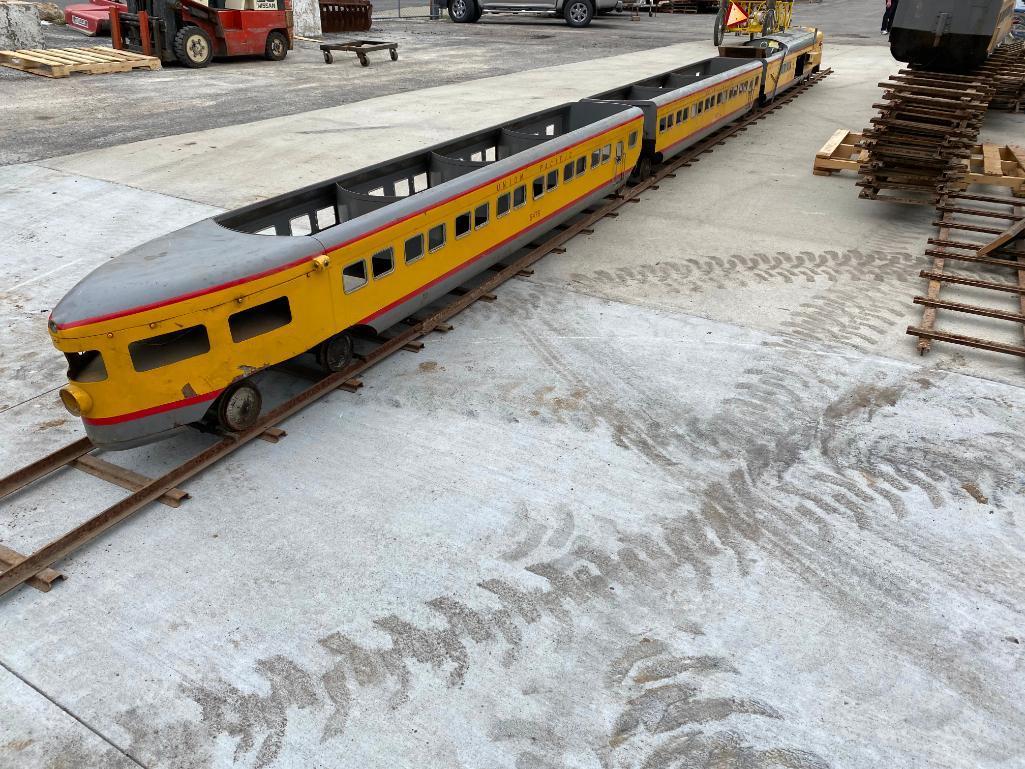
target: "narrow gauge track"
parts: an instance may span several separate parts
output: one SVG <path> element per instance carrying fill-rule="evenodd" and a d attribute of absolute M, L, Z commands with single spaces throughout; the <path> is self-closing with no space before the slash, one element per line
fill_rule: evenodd
<path fill-rule="evenodd" d="M 918 349 L 922 355 L 930 350 L 933 340 L 1025 358 L 1025 346 L 937 327 L 937 314 L 941 310 L 964 323 L 972 318 L 984 333 L 993 334 L 994 321 L 1010 322 L 1021 327 L 1021 333 L 1025 333 L 1025 240 L 1025 199 L 1020 198 L 953 192 L 942 196 L 938 207 L 937 236 L 928 240 L 930 246 L 924 254 L 932 259 L 930 269 L 920 271 L 920 277 L 928 280 L 927 294 L 914 297 L 914 303 L 924 307 L 920 326 L 908 326 L 906 334 L 918 337 Z M 1008 278 L 993 280 L 993 271 Z M 983 297 L 990 303 L 979 304 Z"/>
<path fill-rule="evenodd" d="M 813 74 L 769 104 L 751 111 L 737 122 L 722 128 L 655 170 L 651 176 L 607 198 L 601 205 L 585 212 L 510 263 L 503 266 L 474 287 L 455 294 L 454 300 L 421 319 L 407 319 L 408 328 L 393 336 L 373 339 L 379 345 L 342 371 L 321 378 L 305 390 L 264 414 L 256 425 L 241 433 L 229 435 L 157 478 L 146 478 L 89 455 L 94 447 L 87 438 L 79 439 L 0 480 L 0 501 L 57 470 L 71 465 L 129 489 L 133 493 L 27 556 L 0 546 L 0 565 L 7 566 L 0 574 L 0 596 L 27 582 L 45 592 L 61 575 L 48 567 L 156 500 L 176 507 L 188 495 L 178 487 L 193 476 L 256 438 L 276 442 L 285 433 L 274 426 L 336 389 L 354 390 L 361 384 L 356 377 L 399 350 L 423 347 L 417 340 L 431 332 L 451 330 L 447 321 L 477 301 L 494 299 L 493 290 L 511 278 L 529 272 L 529 267 L 549 253 L 563 253 L 565 244 L 578 234 L 593 232 L 592 226 L 603 218 L 618 216 L 617 210 L 627 203 L 640 203 L 640 193 L 658 189 L 660 180 L 673 177 L 678 169 L 689 166 L 734 135 L 771 114 L 832 73 L 830 68 Z"/>

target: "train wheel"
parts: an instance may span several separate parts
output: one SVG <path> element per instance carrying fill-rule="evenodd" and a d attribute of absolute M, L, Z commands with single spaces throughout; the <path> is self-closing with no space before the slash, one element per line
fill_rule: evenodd
<path fill-rule="evenodd" d="M 205 68 L 212 59 L 213 46 L 209 35 L 199 27 L 194 25 L 188 25 L 181 28 L 174 37 L 172 47 L 176 57 L 180 63 L 190 68 Z"/>
<path fill-rule="evenodd" d="M 333 373 L 339 372 L 351 364 L 353 357 L 354 350 L 352 338 L 347 334 L 343 332 L 332 337 L 320 344 L 317 349 L 316 355 L 318 363 L 327 371 Z"/>
<path fill-rule="evenodd" d="M 652 170 L 652 163 L 651 158 L 646 156 L 641 158 L 631 174 L 631 181 L 635 182 L 639 182 L 644 180 L 651 176 Z"/>
<path fill-rule="evenodd" d="M 252 383 L 245 381 L 240 381 L 228 387 L 220 396 L 217 407 L 217 422 L 223 428 L 231 432 L 242 432 L 254 426 L 258 420 L 262 406 L 262 397 L 258 389 Z"/>
<path fill-rule="evenodd" d="M 568 25 L 572 27 L 579 28 L 584 27 L 590 24 L 594 14 L 589 0 L 566 0 L 564 8 L 564 17 Z"/>

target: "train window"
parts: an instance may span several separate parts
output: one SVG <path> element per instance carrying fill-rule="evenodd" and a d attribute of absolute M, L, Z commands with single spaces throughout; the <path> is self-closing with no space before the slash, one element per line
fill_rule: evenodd
<path fill-rule="evenodd" d="M 544 183 L 544 176 L 539 176 L 532 182 L 532 195 L 534 199 L 538 199 L 543 195 L 545 190 Z"/>
<path fill-rule="evenodd" d="M 358 289 L 365 285 L 368 279 L 365 259 L 361 259 L 348 265 L 342 271 L 343 287 L 344 293 L 349 293 Z"/>
<path fill-rule="evenodd" d="M 616 142 L 616 161 L 617 163 L 623 160 L 624 154 L 624 145 L 622 141 Z"/>
<path fill-rule="evenodd" d="M 682 111 L 682 118 L 685 122 L 688 119 L 689 115 L 689 107 L 685 107 Z"/>
<path fill-rule="evenodd" d="M 638 131 L 634 131 L 629 134 L 628 143 L 628 147 L 632 148 L 637 144 Z"/>
<path fill-rule="evenodd" d="M 446 242 L 446 225 L 442 223 L 430 229 L 428 233 L 428 248 L 429 252 L 435 252 L 444 246 Z"/>
<path fill-rule="evenodd" d="M 721 92 L 717 94 L 716 103 L 716 104 L 720 104 L 723 102 L 724 98 L 724 94 Z"/>
<path fill-rule="evenodd" d="M 559 174 L 558 170 L 554 170 L 547 174 L 547 180 L 546 187 L 547 191 L 554 190 L 558 186 L 559 182 Z"/>
<path fill-rule="evenodd" d="M 68 363 L 67 377 L 70 381 L 81 382 L 98 382 L 107 379 L 107 373 L 101 353 L 97 350 L 89 350 L 84 352 L 64 353 Z"/>
<path fill-rule="evenodd" d="M 457 216 L 455 220 L 455 236 L 457 239 L 462 237 L 469 233 L 471 229 L 471 216 L 469 211 Z"/>
<path fill-rule="evenodd" d="M 490 203 L 485 203 L 475 208 L 474 214 L 474 225 L 475 229 L 479 229 L 487 225 L 490 217 Z"/>
<path fill-rule="evenodd" d="M 129 343 L 129 352 L 135 371 L 144 372 L 172 364 L 207 353 L 210 349 L 209 339 L 205 326 L 197 325 Z"/>
<path fill-rule="evenodd" d="M 290 231 L 293 236 L 308 235 L 312 234 L 312 228 L 309 216 L 305 214 L 301 216 L 290 219 Z"/>
<path fill-rule="evenodd" d="M 576 173 L 578 177 L 586 171 L 586 157 L 579 157 L 576 162 Z"/>
<path fill-rule="evenodd" d="M 672 128 L 674 124 L 674 114 L 670 113 L 666 119 L 666 124 L 667 128 Z"/>
<path fill-rule="evenodd" d="M 575 167 L 575 163 L 571 161 L 564 166 L 563 171 L 563 182 L 565 183 L 570 181 L 574 176 Z"/>
<path fill-rule="evenodd" d="M 279 298 L 241 311 L 228 316 L 229 328 L 233 341 L 237 343 L 262 335 L 289 324 L 292 319 L 288 297 Z"/>
<path fill-rule="evenodd" d="M 384 276 L 392 272 L 395 267 L 394 251 L 391 246 L 374 254 L 371 258 L 371 264 L 373 276 L 376 279 Z"/>
<path fill-rule="evenodd" d="M 609 161 L 611 157 L 611 144 L 607 144 L 602 147 L 601 151 L 602 157 L 601 161 L 603 164 Z"/>
<path fill-rule="evenodd" d="M 421 258 L 424 254 L 424 239 L 422 234 L 419 234 L 406 240 L 404 246 L 404 257 L 407 264 L 415 262 Z"/>
<path fill-rule="evenodd" d="M 498 197 L 496 204 L 496 218 L 504 216 L 509 212 L 511 205 L 511 198 L 510 193 L 504 193 Z"/>
<path fill-rule="evenodd" d="M 684 118 L 684 114 L 682 108 L 681 110 L 677 110 L 676 115 L 676 120 L 677 124 L 682 123 Z"/>
<path fill-rule="evenodd" d="M 516 187 L 513 193 L 513 207 L 516 208 L 522 207 L 526 202 L 526 185 L 521 185 Z"/>
<path fill-rule="evenodd" d="M 317 231 L 321 231 L 338 223 L 335 208 L 331 206 L 319 210 L 315 213 L 316 219 Z"/>
<path fill-rule="evenodd" d="M 667 127 L 667 119 L 663 116 L 659 121 L 659 132 L 664 132 Z"/>
<path fill-rule="evenodd" d="M 590 166 L 592 169 L 596 167 L 600 164 L 601 157 L 601 153 L 600 149 L 595 149 L 591 154 Z"/>

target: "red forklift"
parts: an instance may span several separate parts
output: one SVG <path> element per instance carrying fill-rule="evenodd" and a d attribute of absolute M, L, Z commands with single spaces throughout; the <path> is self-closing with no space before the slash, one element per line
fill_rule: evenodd
<path fill-rule="evenodd" d="M 127 11 L 121 5 L 111 6 L 111 33 L 113 47 L 159 57 L 163 63 L 177 61 L 189 68 L 205 68 L 214 57 L 260 55 L 272 61 L 282 61 L 293 46 L 291 0 L 127 0 Z"/>

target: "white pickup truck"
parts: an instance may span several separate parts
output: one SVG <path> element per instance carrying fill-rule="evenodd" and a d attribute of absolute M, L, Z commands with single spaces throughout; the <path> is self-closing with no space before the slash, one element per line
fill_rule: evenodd
<path fill-rule="evenodd" d="M 621 8 L 623 0 L 521 0 L 515 3 L 508 0 L 448 0 L 448 14 L 453 21 L 459 23 L 470 23 L 478 21 L 483 14 L 535 14 L 551 16 L 562 16 L 571 27 L 586 27 L 596 15 L 602 15 Z"/>

